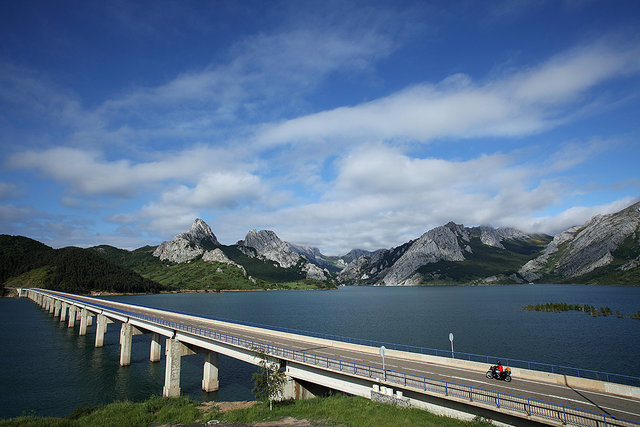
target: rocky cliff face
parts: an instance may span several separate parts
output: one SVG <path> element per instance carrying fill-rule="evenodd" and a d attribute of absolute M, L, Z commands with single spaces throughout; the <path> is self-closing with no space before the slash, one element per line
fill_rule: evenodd
<path fill-rule="evenodd" d="M 263 257 L 269 260 L 277 262 L 282 268 L 289 268 L 295 266 L 302 258 L 299 254 L 295 252 L 289 243 L 282 241 L 272 230 L 259 230 L 253 229 L 248 232 L 244 240 L 237 242 L 238 246 L 254 248 L 258 255 Z"/>
<path fill-rule="evenodd" d="M 427 232 L 414 242 L 409 248 L 391 267 L 379 284 L 389 286 L 415 285 L 421 279 L 418 277 L 412 277 L 414 272 L 420 267 L 429 263 L 434 263 L 442 260 L 447 261 L 463 261 L 465 258 L 463 254 L 463 250 L 458 242 L 458 238 L 468 242 L 469 238 L 468 233 L 463 226 L 452 223 L 447 224 L 447 225 L 435 228 Z"/>
<path fill-rule="evenodd" d="M 216 237 L 209 226 L 203 220 L 198 218 L 193 223 L 191 227 L 188 231 L 177 236 L 170 241 L 164 242 L 156 248 L 152 255 L 164 261 L 166 260 L 178 263 L 182 263 L 187 262 L 203 254 L 206 249 L 221 246 Z"/>
<path fill-rule="evenodd" d="M 241 265 L 229 259 L 224 253 L 221 249 L 217 248 L 216 249 L 204 252 L 202 256 L 202 260 L 206 262 L 215 262 L 222 263 L 235 266 L 242 270 L 244 276 L 246 277 L 247 275 L 245 268 Z"/>
<path fill-rule="evenodd" d="M 624 242 L 631 238 L 629 245 L 633 248 L 640 246 L 640 202 L 614 214 L 596 216 L 581 227 L 573 227 L 557 235 L 541 256 L 529 262 L 523 266 L 519 273 L 528 280 L 537 280 L 548 275 L 566 278 L 578 277 L 610 264 L 614 261 L 614 252 L 619 249 Z M 619 268 L 628 270 L 635 268 L 633 258 Z"/>
<path fill-rule="evenodd" d="M 297 247 L 287 242 L 282 241 L 272 230 L 257 230 L 253 229 L 248 232 L 244 240 L 237 242 L 238 248 L 250 248 L 254 250 L 258 256 L 276 262 L 280 267 L 287 268 L 291 268 L 300 265 L 305 272 L 307 278 L 321 280 L 327 280 L 324 270 L 310 262 L 307 258 L 299 254 L 299 252 L 306 253 L 311 257 L 316 257 L 312 248 Z M 253 252 L 249 250 L 243 250 L 245 254 L 252 256 Z"/>

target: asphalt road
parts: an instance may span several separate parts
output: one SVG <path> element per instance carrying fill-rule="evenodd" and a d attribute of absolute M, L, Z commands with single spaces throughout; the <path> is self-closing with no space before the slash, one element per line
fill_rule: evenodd
<path fill-rule="evenodd" d="M 470 386 L 502 392 L 588 410 L 640 422 L 640 399 L 636 399 L 586 390 L 576 389 L 570 387 L 514 377 L 511 383 L 495 380 L 490 380 L 485 377 L 485 372 L 481 372 L 407 359 L 391 357 L 387 355 L 384 363 L 387 369 Z M 301 335 L 293 339 L 274 335 L 272 331 L 259 332 L 230 324 L 221 325 L 217 322 L 193 315 L 197 318 L 188 323 L 193 326 L 210 329 L 223 333 L 285 348 L 304 351 L 308 353 L 382 368 L 382 360 L 377 352 L 373 354 L 331 346 L 319 347 L 317 343 Z M 133 312 L 150 315 L 179 323 L 185 323 L 185 319 L 169 312 L 160 313 L 132 305 L 127 308 Z M 121 309 L 122 307 L 112 301 L 96 298 L 73 295 L 73 298 L 89 302 L 98 302 L 102 305 Z"/>

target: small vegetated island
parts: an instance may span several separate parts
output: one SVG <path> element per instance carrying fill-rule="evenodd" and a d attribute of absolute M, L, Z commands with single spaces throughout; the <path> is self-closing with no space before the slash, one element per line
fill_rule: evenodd
<path fill-rule="evenodd" d="M 558 313 L 568 311 L 580 311 L 590 315 L 593 317 L 615 315 L 620 318 L 627 318 L 640 319 L 640 309 L 636 314 L 626 315 L 617 310 L 616 310 L 615 314 L 609 306 L 599 307 L 599 308 L 592 305 L 584 304 L 570 304 L 563 302 L 548 302 L 544 304 L 528 305 L 523 307 L 524 310 L 533 311 L 554 312 Z"/>

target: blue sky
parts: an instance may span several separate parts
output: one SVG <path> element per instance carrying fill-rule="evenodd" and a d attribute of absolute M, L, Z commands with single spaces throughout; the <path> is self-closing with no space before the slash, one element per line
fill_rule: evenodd
<path fill-rule="evenodd" d="M 223 244 L 233 244 L 253 228 L 274 230 L 283 240 L 320 248 L 324 254 L 341 255 L 353 248 L 375 249 L 396 246 L 450 221 L 467 225 L 511 226 L 534 232 L 555 233 L 599 214 L 616 211 L 640 200 L 640 1 L 364 1 L 12 1 L 0 0 L 0 233 L 28 236 L 54 247 L 106 244 L 129 249 L 160 243 L 187 229 L 197 216 L 205 220 Z"/>

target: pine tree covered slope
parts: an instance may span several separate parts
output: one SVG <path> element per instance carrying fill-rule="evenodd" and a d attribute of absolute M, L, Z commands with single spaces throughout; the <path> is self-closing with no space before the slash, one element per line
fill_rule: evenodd
<path fill-rule="evenodd" d="M 0 281 L 4 284 L 9 284 L 16 287 L 29 286 L 78 293 L 88 293 L 94 291 L 124 293 L 158 292 L 167 289 L 165 286 L 143 277 L 131 270 L 115 264 L 92 252 L 84 249 L 73 247 L 54 249 L 34 240 L 19 236 L 0 235 Z"/>

